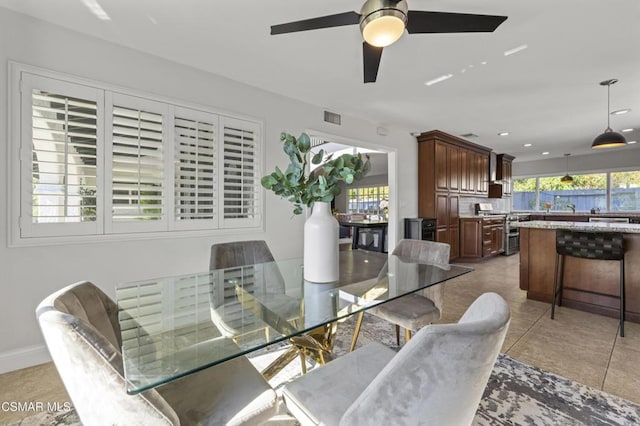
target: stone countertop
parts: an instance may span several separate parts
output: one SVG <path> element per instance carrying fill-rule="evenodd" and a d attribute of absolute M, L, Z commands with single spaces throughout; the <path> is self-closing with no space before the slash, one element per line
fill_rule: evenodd
<path fill-rule="evenodd" d="M 640 217 L 640 213 L 634 212 L 604 212 L 598 213 L 582 212 L 578 212 L 574 213 L 570 211 L 552 211 L 547 213 L 546 211 L 536 211 L 534 212 L 512 212 L 515 214 L 525 214 L 537 216 L 558 216 L 595 217 Z"/>
<path fill-rule="evenodd" d="M 611 232 L 632 233 L 636 233 L 640 234 L 640 224 L 620 223 L 581 222 L 557 221 L 526 221 L 522 222 L 519 222 L 515 225 L 520 228 L 547 229 L 563 229 L 579 231 L 594 232 Z"/>
<path fill-rule="evenodd" d="M 484 219 L 482 218 L 491 219 L 496 219 L 505 218 L 507 215 L 507 213 L 498 213 L 496 214 L 477 215 L 471 214 L 461 214 L 460 213 L 459 218 L 464 219 L 472 218 L 473 219 Z"/>

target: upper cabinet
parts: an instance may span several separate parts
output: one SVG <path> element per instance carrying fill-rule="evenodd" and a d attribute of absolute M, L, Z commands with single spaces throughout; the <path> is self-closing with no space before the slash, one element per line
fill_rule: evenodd
<path fill-rule="evenodd" d="M 436 130 L 423 133 L 417 138 L 419 143 L 419 187 L 431 191 L 439 191 L 480 196 L 488 196 L 489 168 L 489 155 L 492 150 L 440 131 Z M 433 214 L 435 209 L 425 204 L 424 208 Z M 421 217 L 432 217 L 424 213 L 421 208 Z"/>
<path fill-rule="evenodd" d="M 488 196 L 489 170 L 489 149 L 449 134 L 435 130 L 423 133 L 417 138 L 419 143 L 418 171 L 419 187 L 419 217 L 437 218 L 437 241 L 451 244 L 450 254 L 452 259 L 459 257 L 459 237 L 458 204 L 461 196 L 473 196 L 484 197 Z"/>
<path fill-rule="evenodd" d="M 512 163 L 515 157 L 507 154 L 500 154 L 496 156 L 496 179 L 498 182 L 491 184 L 489 188 L 489 197 L 494 198 L 511 197 L 512 193 L 513 180 L 512 177 Z"/>

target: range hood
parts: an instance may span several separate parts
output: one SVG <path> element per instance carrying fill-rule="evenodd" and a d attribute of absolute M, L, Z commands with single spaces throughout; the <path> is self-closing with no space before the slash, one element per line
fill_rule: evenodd
<path fill-rule="evenodd" d="M 489 185 L 488 198 L 503 198 L 504 194 L 503 195 L 504 187 L 502 184 L 509 181 L 504 179 L 511 179 L 510 173 L 512 172 L 503 170 L 503 158 L 511 162 L 515 157 L 505 154 L 501 154 L 497 155 L 491 151 L 489 159 Z M 508 173 L 508 177 L 504 176 L 504 173 Z"/>
<path fill-rule="evenodd" d="M 503 188 L 502 181 L 497 179 L 497 154 L 492 151 L 489 157 L 489 185 L 488 198 L 503 198 Z M 502 178 L 502 176 L 499 177 Z"/>

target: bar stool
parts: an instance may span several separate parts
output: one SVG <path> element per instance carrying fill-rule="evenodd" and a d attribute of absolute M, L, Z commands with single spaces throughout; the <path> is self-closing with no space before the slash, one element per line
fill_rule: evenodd
<path fill-rule="evenodd" d="M 624 338 L 625 302 L 624 245 L 623 234 L 612 232 L 586 232 L 563 230 L 556 230 L 556 258 L 554 272 L 554 282 L 552 300 L 551 319 L 554 319 L 556 300 L 558 300 L 558 306 L 562 306 L 562 294 L 564 289 L 579 291 L 620 299 L 620 336 Z M 588 259 L 601 260 L 618 260 L 620 264 L 620 294 L 619 296 L 563 286 L 565 256 Z"/>

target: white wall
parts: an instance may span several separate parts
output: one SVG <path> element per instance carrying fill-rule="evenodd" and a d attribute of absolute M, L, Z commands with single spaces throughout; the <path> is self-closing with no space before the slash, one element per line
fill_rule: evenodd
<path fill-rule="evenodd" d="M 266 172 L 270 172 L 276 164 L 283 165 L 286 159 L 282 153 L 279 138 L 280 132 L 287 131 L 296 134 L 308 128 L 397 149 L 397 162 L 403 166 L 389 172 L 397 177 L 398 218 L 415 216 L 417 212 L 417 144 L 407 129 L 389 128 L 389 135 L 384 137 L 375 134 L 378 123 L 343 116 L 341 127 L 322 123 L 322 109 L 133 50 L 95 39 L 0 8 L 0 93 L 3 100 L 0 104 L 0 168 L 6 171 L 8 163 L 17 160 L 8 158 L 7 93 L 7 64 L 9 60 L 199 104 L 208 105 L 218 109 L 256 117 L 264 121 Z M 9 201 L 6 174 L 0 181 L 0 239 L 0 349 L 0 373 L 45 361 L 48 357 L 34 314 L 35 307 L 45 296 L 66 285 L 81 280 L 91 280 L 113 297 L 116 283 L 162 275 L 204 270 L 208 267 L 209 247 L 213 242 L 242 239 L 265 239 L 278 259 L 298 256 L 302 248 L 302 217 L 292 218 L 291 206 L 270 193 L 266 195 L 266 225 L 264 233 L 242 233 L 223 237 L 171 238 L 149 240 L 35 247 L 8 248 L 7 215 Z M 211 54 L 215 53 L 216 46 L 211 44 Z"/>
<path fill-rule="evenodd" d="M 604 172 L 612 170 L 621 170 L 625 169 L 636 170 L 640 170 L 640 147 L 636 145 L 630 145 L 630 146 L 595 152 L 593 154 L 569 157 L 569 174 L 575 174 L 581 172 Z M 514 177 L 530 177 L 554 175 L 564 175 L 567 171 L 567 161 L 565 157 L 555 158 L 525 162 L 514 162 L 512 168 L 512 173 Z"/>

